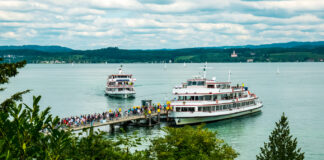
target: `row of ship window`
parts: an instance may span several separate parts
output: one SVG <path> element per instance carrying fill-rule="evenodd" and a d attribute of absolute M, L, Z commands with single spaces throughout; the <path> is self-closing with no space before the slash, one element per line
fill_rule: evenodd
<path fill-rule="evenodd" d="M 213 106 L 208 106 L 198 107 L 198 111 L 201 112 L 209 112 L 223 110 L 229 109 L 242 107 L 247 106 L 254 104 L 256 103 L 253 101 L 246 101 L 244 102 L 229 104 Z M 195 111 L 195 107 L 176 107 L 176 112 L 193 112 Z"/>
<path fill-rule="evenodd" d="M 210 100 L 214 100 L 214 102 L 217 98 L 224 99 L 233 99 L 237 97 L 232 93 L 231 94 L 227 94 L 213 95 L 196 96 L 178 96 L 178 100 L 185 100 L 198 101 L 207 100 L 205 101 Z M 238 96 L 241 97 L 242 95 L 241 91 L 239 94 L 238 92 Z"/>

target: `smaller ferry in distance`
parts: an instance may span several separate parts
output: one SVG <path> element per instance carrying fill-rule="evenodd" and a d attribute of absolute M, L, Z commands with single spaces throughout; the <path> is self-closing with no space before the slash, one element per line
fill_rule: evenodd
<path fill-rule="evenodd" d="M 124 74 L 122 68 L 123 66 L 121 65 L 119 69 L 119 73 L 117 74 L 115 74 L 109 75 L 105 91 L 107 95 L 111 97 L 122 98 L 126 98 L 135 97 L 134 82 L 137 80 L 135 79 L 134 79 L 132 74 Z"/>
<path fill-rule="evenodd" d="M 263 105 L 257 96 L 249 91 L 248 87 L 245 87 L 244 84 L 240 85 L 231 86 L 230 77 L 231 73 L 229 72 L 228 82 L 217 82 L 215 77 L 211 80 L 206 79 L 206 72 L 207 64 L 204 65 L 203 72 L 203 76 L 198 76 L 188 80 L 180 86 L 173 89 L 173 94 L 177 96 L 177 99 L 171 101 L 171 105 L 172 109 L 168 116 L 175 120 L 176 125 L 182 125 L 200 123 L 209 122 L 231 118 L 241 116 L 258 112 L 260 112 Z"/>

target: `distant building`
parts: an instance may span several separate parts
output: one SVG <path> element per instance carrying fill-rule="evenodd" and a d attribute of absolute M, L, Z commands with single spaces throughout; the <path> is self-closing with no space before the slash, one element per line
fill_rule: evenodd
<path fill-rule="evenodd" d="M 248 64 L 249 63 L 251 63 L 255 60 L 251 59 L 247 59 Z"/>
<path fill-rule="evenodd" d="M 257 55 L 253 52 L 251 52 L 250 55 L 255 56 L 253 55 Z"/>
<path fill-rule="evenodd" d="M 307 59 L 306 62 L 314 62 L 315 60 L 311 58 L 309 59 Z"/>
<path fill-rule="evenodd" d="M 239 56 L 235 53 L 235 49 L 231 55 L 232 58 L 238 57 Z"/>
<path fill-rule="evenodd" d="M 323 59 L 320 59 L 320 62 L 323 62 Z"/>

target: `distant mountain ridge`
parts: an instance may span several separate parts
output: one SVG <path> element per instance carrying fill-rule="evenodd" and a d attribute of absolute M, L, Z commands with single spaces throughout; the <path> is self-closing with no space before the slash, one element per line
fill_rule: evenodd
<path fill-rule="evenodd" d="M 229 46 L 209 47 L 193 47 L 196 48 L 212 48 L 223 49 L 242 48 L 249 48 L 253 49 L 264 48 L 308 48 L 310 49 L 321 46 L 324 46 L 324 41 L 304 42 L 291 41 L 293 42 L 281 43 L 264 44 L 258 45 L 249 45 L 233 46 Z M 80 50 L 76 50 L 66 47 L 55 45 L 48 46 L 32 45 L 23 45 L 21 46 L 0 46 L 0 51 L 3 50 L 33 50 L 45 52 L 65 52 L 78 51 L 82 51 Z M 164 48 L 162 49 L 124 49 L 127 50 L 166 50 L 164 51 L 171 50 L 179 50 L 177 49 L 172 49 Z M 118 49 L 117 47 L 106 47 L 108 48 L 94 49 L 91 50 L 99 50 L 111 48 L 115 48 Z M 191 49 L 189 48 L 178 48 L 181 49 Z M 92 51 L 88 49 L 86 50 L 82 50 L 85 51 Z"/>
<path fill-rule="evenodd" d="M 21 46 L 0 46 L 0 50 L 33 50 L 45 52 L 69 52 L 73 51 L 73 49 L 65 47 L 53 45 L 54 46 L 48 46 L 32 45 L 23 45 Z"/>
<path fill-rule="evenodd" d="M 293 42 L 279 43 L 264 44 L 258 45 L 250 45 L 234 46 L 230 46 L 214 47 L 217 48 L 221 48 L 225 49 L 234 48 L 249 48 L 253 49 L 258 48 L 302 48 L 300 47 L 307 48 L 314 48 L 320 46 L 324 46 L 324 41 L 305 42 L 303 42 L 291 41 Z"/>

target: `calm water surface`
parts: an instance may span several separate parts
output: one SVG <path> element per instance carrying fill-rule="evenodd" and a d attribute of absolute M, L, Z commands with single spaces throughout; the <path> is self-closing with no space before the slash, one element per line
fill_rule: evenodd
<path fill-rule="evenodd" d="M 219 137 L 224 139 L 240 153 L 239 160 L 246 160 L 255 159 L 255 155 L 259 153 L 259 147 L 263 145 L 263 142 L 268 141 L 268 136 L 284 111 L 288 117 L 292 134 L 298 138 L 299 145 L 306 154 L 306 159 L 313 160 L 324 159 L 324 81 L 324 63 L 217 63 L 208 65 L 210 68 L 207 74 L 209 78 L 215 77 L 220 81 L 226 81 L 229 69 L 232 73 L 231 81 L 235 84 L 244 82 L 249 89 L 260 97 L 264 104 L 264 108 L 260 114 L 212 123 L 205 125 L 210 129 L 218 132 Z M 125 72 L 133 74 L 137 80 L 135 86 L 137 93 L 136 98 L 132 100 L 117 100 L 106 97 L 104 92 L 107 76 L 117 72 L 119 64 L 77 64 L 73 66 L 69 64 L 56 65 L 42 64 L 30 64 L 21 70 L 19 75 L 11 80 L 5 92 L 0 93 L 0 101 L 19 90 L 32 89 L 32 93 L 25 95 L 24 103 L 30 104 L 32 100 L 31 95 L 42 95 L 41 105 L 44 109 L 47 105 L 52 107 L 51 113 L 61 117 L 106 111 L 110 109 L 120 108 L 128 108 L 135 105 L 139 105 L 141 99 L 152 99 L 155 103 L 160 102 L 164 103 L 168 100 L 174 98 L 172 94 L 172 87 L 179 85 L 187 79 L 201 72 L 203 64 L 189 64 L 185 67 L 181 64 L 168 64 L 166 71 L 163 64 L 126 64 L 124 68 Z M 131 131 L 138 130 L 142 136 L 153 137 L 161 134 L 160 126 L 156 126 L 152 129 L 129 127 Z M 275 73 L 279 66 L 280 72 L 279 76 Z"/>

